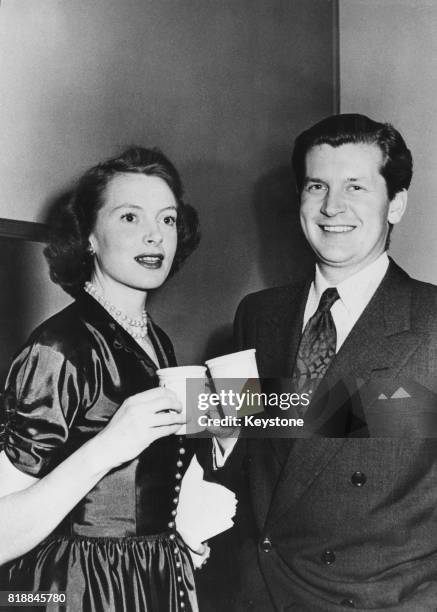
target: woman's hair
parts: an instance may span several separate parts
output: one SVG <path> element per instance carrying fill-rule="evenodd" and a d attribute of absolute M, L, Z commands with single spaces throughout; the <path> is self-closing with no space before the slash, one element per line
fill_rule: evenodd
<path fill-rule="evenodd" d="M 49 265 L 51 279 L 72 296 L 76 297 L 86 281 L 90 280 L 94 265 L 93 258 L 89 248 L 89 237 L 94 229 L 99 209 L 103 206 L 106 188 L 113 177 L 121 173 L 137 173 L 161 178 L 171 190 L 177 203 L 177 247 L 171 270 L 170 275 L 177 271 L 183 262 L 199 244 L 200 237 L 197 214 L 194 208 L 183 201 L 183 188 L 179 174 L 174 166 L 161 151 L 155 148 L 146 148 L 133 145 L 116 158 L 109 159 L 89 169 L 78 181 L 70 197 L 58 203 L 51 213 L 49 223 L 49 240 L 44 252 Z"/>

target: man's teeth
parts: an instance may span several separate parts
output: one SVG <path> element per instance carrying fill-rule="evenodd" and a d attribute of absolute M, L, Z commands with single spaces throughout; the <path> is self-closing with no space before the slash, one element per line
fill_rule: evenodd
<path fill-rule="evenodd" d="M 354 228 L 354 226 L 347 225 L 329 226 L 323 225 L 325 226 L 321 226 L 324 231 L 336 233 L 342 233 L 352 231 Z"/>

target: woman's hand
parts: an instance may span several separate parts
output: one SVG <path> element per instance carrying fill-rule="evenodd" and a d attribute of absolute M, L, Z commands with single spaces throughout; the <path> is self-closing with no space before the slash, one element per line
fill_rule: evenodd
<path fill-rule="evenodd" d="M 159 438 L 175 434 L 185 422 L 181 414 L 182 406 L 175 393 L 169 389 L 158 387 L 129 397 L 120 407 L 114 415 L 109 423 L 94 439 L 95 443 L 99 448 L 99 461 L 102 461 L 102 469 L 108 468 L 109 461 L 109 470 L 136 457 L 153 442 Z"/>

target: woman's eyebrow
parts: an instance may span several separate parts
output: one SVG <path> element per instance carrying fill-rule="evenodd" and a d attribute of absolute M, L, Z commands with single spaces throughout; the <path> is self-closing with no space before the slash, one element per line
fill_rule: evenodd
<path fill-rule="evenodd" d="M 123 208 L 131 208 L 139 210 L 140 210 L 143 208 L 139 205 L 133 204 L 128 202 L 124 203 L 123 203 L 116 206 L 111 210 L 116 211 Z"/>
<path fill-rule="evenodd" d="M 118 205 L 113 208 L 112 212 L 118 211 L 117 210 L 125 208 L 129 208 L 137 210 L 143 210 L 143 207 L 139 205 L 127 202 Z M 176 211 L 177 211 L 177 206 L 173 205 L 169 205 L 164 207 L 157 212 L 162 212 L 167 210 Z"/>

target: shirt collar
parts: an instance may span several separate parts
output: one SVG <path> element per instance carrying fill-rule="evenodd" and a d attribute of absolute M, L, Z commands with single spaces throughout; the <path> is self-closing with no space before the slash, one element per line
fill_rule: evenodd
<path fill-rule="evenodd" d="M 389 259 L 386 251 L 374 261 L 366 267 L 355 274 L 336 285 L 341 301 L 347 310 L 352 316 L 354 312 L 361 312 L 370 300 L 386 273 L 389 265 Z M 313 284 L 316 303 L 318 304 L 323 293 L 328 287 L 332 286 L 324 277 L 316 263 L 315 279 Z"/>

